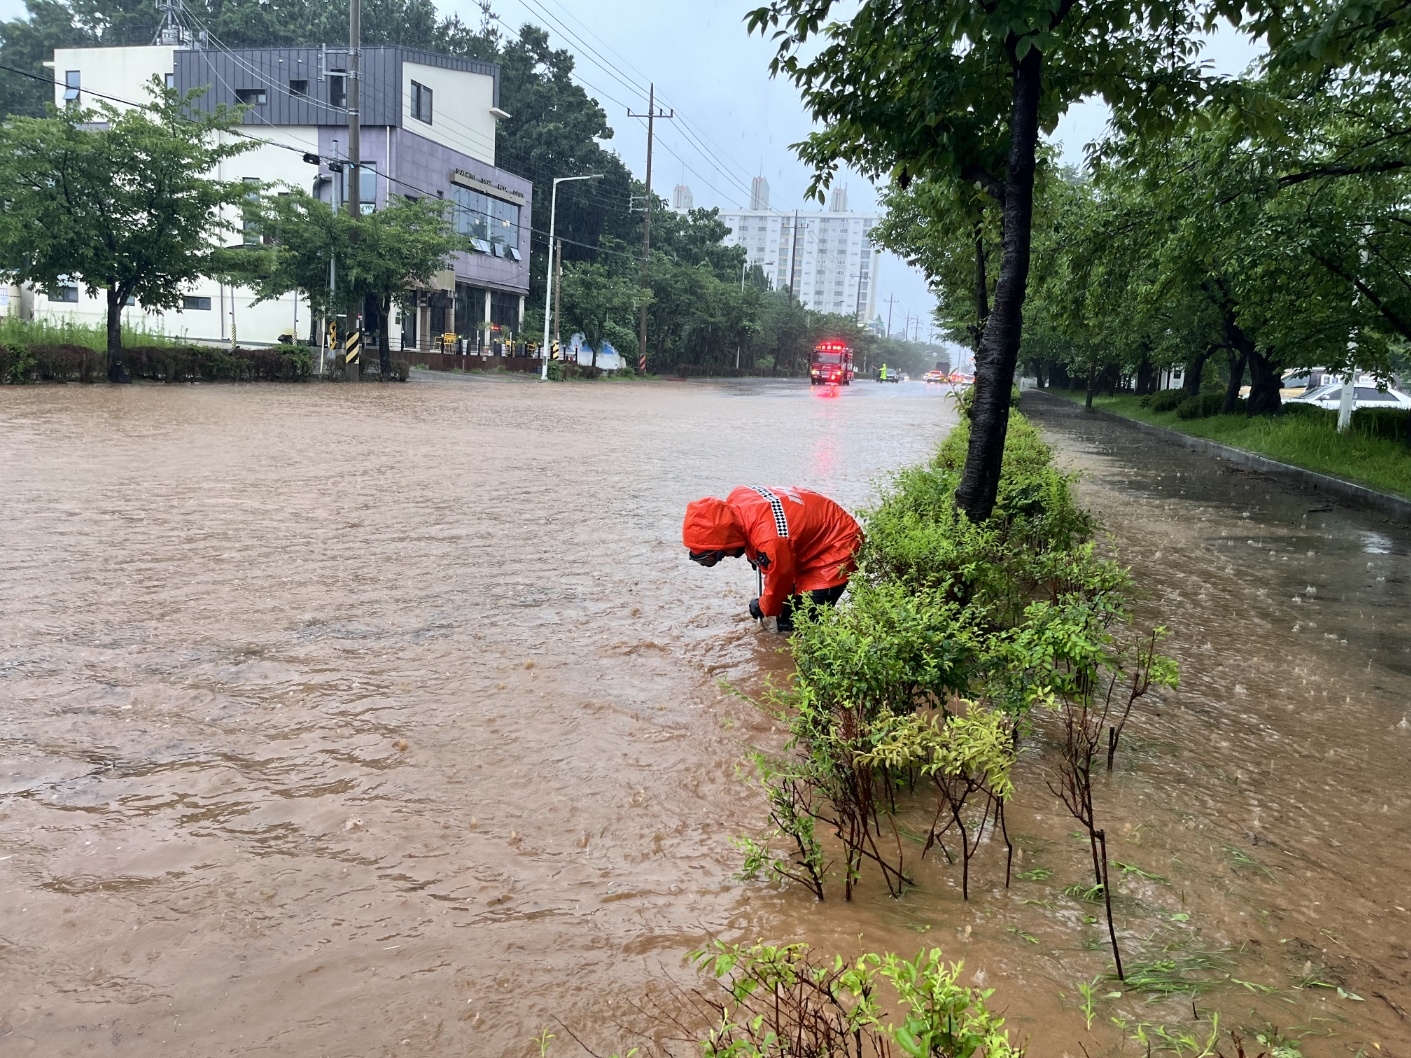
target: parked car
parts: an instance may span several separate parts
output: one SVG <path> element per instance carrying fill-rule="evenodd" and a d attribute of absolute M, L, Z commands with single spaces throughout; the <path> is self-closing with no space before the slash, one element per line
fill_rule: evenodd
<path fill-rule="evenodd" d="M 1354 389 L 1356 408 L 1385 408 L 1411 410 L 1411 396 L 1395 387 L 1377 388 L 1369 378 L 1360 378 Z M 1321 385 L 1287 401 L 1290 404 L 1309 404 L 1329 410 L 1337 410 L 1341 404 L 1343 383 L 1338 381 Z"/>

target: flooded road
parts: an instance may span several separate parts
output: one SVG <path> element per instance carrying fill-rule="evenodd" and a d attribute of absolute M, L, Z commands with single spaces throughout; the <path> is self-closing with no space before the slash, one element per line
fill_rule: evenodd
<path fill-rule="evenodd" d="M 744 613 L 754 576 L 742 562 L 704 570 L 684 560 L 678 530 L 685 502 L 744 482 L 808 485 L 858 508 L 886 470 L 925 458 L 955 418 L 938 390 L 858 383 L 833 400 L 793 383 L 555 385 L 424 375 L 405 387 L 51 387 L 0 391 L 0 502 L 8 544 L 0 578 L 0 989 L 0 1055 L 532 1055 L 541 1028 L 557 1034 L 551 1054 L 581 1054 L 568 1029 L 600 1053 L 644 1044 L 638 1006 L 706 937 L 804 939 L 839 951 L 938 944 L 990 987 L 1036 1055 L 1147 1053 L 1133 1035 L 1194 1031 L 1190 998 L 1100 987 L 1090 1029 L 1078 988 L 1108 967 L 1092 906 L 1062 890 L 1083 878 L 1083 851 L 1045 788 L 1042 744 L 1022 763 L 1010 828 L 1022 853 L 1011 890 L 994 855 L 981 852 L 969 905 L 949 867 L 927 862 L 917 891 L 891 902 L 875 879 L 852 906 L 738 880 L 730 836 L 758 829 L 764 809 L 736 772 L 748 748 L 780 744 L 772 721 L 739 698 L 790 667 Z M 1125 872 L 1117 903 L 1128 959 L 1198 983 L 1197 1014 L 1301 1036 L 1302 1054 L 1411 1054 L 1411 705 L 1411 534 L 1251 475 L 1222 474 L 1211 460 L 1044 403 L 1037 414 L 1149 596 L 1142 616 L 1169 624 L 1183 685 L 1129 727 L 1129 751 L 1099 803 Z"/>

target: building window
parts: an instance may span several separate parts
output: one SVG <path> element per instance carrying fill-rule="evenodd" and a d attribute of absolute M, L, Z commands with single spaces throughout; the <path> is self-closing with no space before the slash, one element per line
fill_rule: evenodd
<path fill-rule="evenodd" d="M 428 124 L 432 123 L 433 116 L 432 105 L 433 93 L 431 89 L 417 82 L 411 81 L 411 111 L 414 118 Z"/>
<path fill-rule="evenodd" d="M 68 70 L 65 74 L 65 88 L 63 96 L 65 103 L 77 103 L 80 96 L 81 72 L 77 70 Z"/>
<path fill-rule="evenodd" d="M 175 89 L 175 74 L 172 72 L 168 72 L 164 74 L 164 83 L 166 88 L 171 89 Z"/>
<path fill-rule="evenodd" d="M 264 105 L 267 101 L 267 91 L 262 88 L 236 88 L 235 93 L 237 103 L 244 105 Z"/>
<path fill-rule="evenodd" d="M 208 296 L 184 296 L 182 307 L 184 311 L 210 311 L 212 307 L 212 299 Z"/>
<path fill-rule="evenodd" d="M 308 94 L 308 79 L 291 79 L 288 83 L 288 91 L 291 96 L 300 97 L 306 97 Z"/>
<path fill-rule="evenodd" d="M 77 286 L 71 285 L 65 285 L 57 288 L 48 299 L 53 302 L 76 303 L 79 301 L 79 291 Z"/>
<path fill-rule="evenodd" d="M 328 78 L 329 88 L 329 105 L 336 108 L 344 108 L 346 104 L 346 77 L 342 74 L 330 74 Z"/>
<path fill-rule="evenodd" d="M 452 189 L 452 199 L 455 206 L 454 217 L 455 228 L 458 233 L 473 239 L 488 240 L 490 236 L 490 202 L 487 195 L 470 189 L 457 186 Z"/>
<path fill-rule="evenodd" d="M 242 207 L 243 233 L 243 241 L 245 245 L 258 245 L 261 241 L 261 229 L 259 213 L 261 179 L 254 177 L 244 177 L 243 181 L 245 188 L 244 201 Z"/>
<path fill-rule="evenodd" d="M 496 199 L 491 201 L 491 241 L 508 246 L 517 246 L 519 242 L 519 228 L 520 206 Z"/>

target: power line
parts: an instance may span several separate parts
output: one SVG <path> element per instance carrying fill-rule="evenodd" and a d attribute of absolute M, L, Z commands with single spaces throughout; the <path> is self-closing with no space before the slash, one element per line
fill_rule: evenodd
<path fill-rule="evenodd" d="M 251 134 L 235 128 L 225 130 L 231 134 L 259 143 L 287 150 L 302 155 L 310 154 L 305 145 L 290 144 Z M 410 189 L 428 198 L 444 201 L 444 196 L 402 179 L 380 171 L 372 170 L 375 177 Z M 89 89 L 81 89 L 86 94 L 136 109 L 152 110 L 152 104 L 135 102 L 118 96 Z M 602 253 L 638 260 L 636 255 L 599 246 L 595 246 L 556 236 L 566 243 Z M 51 77 L 47 77 L 5 64 L 0 63 L 0 69 L 56 86 L 61 83 Z M 522 225 L 533 234 L 549 236 L 545 230 Z M 335 154 L 331 160 L 341 163 L 347 163 L 348 159 Z"/>
<path fill-rule="evenodd" d="M 512 148 L 508 148 L 489 138 L 483 133 L 460 122 L 443 110 L 438 120 L 479 141 L 495 159 L 490 164 L 500 167 L 500 154 L 507 155 L 517 169 L 527 170 L 517 173 L 538 184 L 553 179 L 548 174 L 530 164 L 525 156 Z M 202 29 L 208 39 L 215 42 L 216 50 L 228 56 L 267 87 L 281 92 L 290 98 L 311 101 L 321 108 L 346 116 L 347 108 L 295 93 L 228 47 L 195 16 L 185 12 Z M 364 82 L 371 100 L 388 109 L 395 109 L 395 100 L 382 92 L 375 82 Z M 590 193 L 584 196 L 605 210 L 626 210 L 627 204 L 614 198 Z M 220 74 L 213 63 L 207 63 L 211 73 L 226 89 L 234 94 L 233 88 Z M 252 110 L 252 116 L 275 128 L 262 114 Z M 192 27 L 183 25 L 189 33 Z"/>

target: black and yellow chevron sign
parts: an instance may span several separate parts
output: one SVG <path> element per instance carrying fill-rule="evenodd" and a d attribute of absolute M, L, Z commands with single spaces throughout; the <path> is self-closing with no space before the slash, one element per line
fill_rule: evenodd
<path fill-rule="evenodd" d="M 363 333 L 359 331 L 353 331 L 347 337 L 345 349 L 345 364 L 360 363 L 360 355 L 363 342 Z"/>

